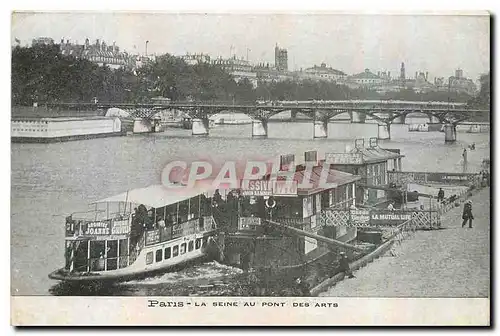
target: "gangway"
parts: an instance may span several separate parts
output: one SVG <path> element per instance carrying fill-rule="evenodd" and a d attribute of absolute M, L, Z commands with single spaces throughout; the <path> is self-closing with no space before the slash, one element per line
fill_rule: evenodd
<path fill-rule="evenodd" d="M 305 236 L 310 238 L 315 239 L 328 245 L 337 248 L 344 248 L 353 251 L 362 253 L 366 253 L 366 250 L 334 239 L 319 235 L 299 229 L 295 228 L 291 226 L 270 220 L 265 220 L 265 222 L 285 230 L 292 234 L 301 236 Z"/>

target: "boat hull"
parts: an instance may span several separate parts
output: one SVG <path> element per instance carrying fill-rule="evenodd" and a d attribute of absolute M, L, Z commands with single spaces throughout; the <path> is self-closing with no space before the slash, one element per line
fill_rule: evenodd
<path fill-rule="evenodd" d="M 213 259 L 210 255 L 206 254 L 174 264 L 151 270 L 132 270 L 128 273 L 115 274 L 111 273 L 87 273 L 81 274 L 70 273 L 61 268 L 50 273 L 48 277 L 53 280 L 57 280 L 67 282 L 77 282 L 81 283 L 90 282 L 105 282 L 110 283 L 127 281 L 140 279 L 170 272 L 174 272 L 190 266 L 191 265 L 200 262 L 208 261 Z"/>
<path fill-rule="evenodd" d="M 215 235 L 213 232 L 205 235 L 193 235 L 180 237 L 170 241 L 144 247 L 133 264 L 127 267 L 115 270 L 107 271 L 81 272 L 71 272 L 63 268 L 54 271 L 48 275 L 49 279 L 70 282 L 94 282 L 98 281 L 113 282 L 125 281 L 150 276 L 154 274 L 165 273 L 169 271 L 182 269 L 187 265 L 202 260 L 217 259 L 218 251 Z M 166 248 L 172 250 L 174 246 L 185 245 L 187 241 L 193 242 L 193 249 L 177 255 L 173 254 L 167 258 L 163 259 L 163 252 Z M 209 239 L 206 246 L 194 248 L 194 241 L 204 237 Z M 156 261 L 156 255 L 159 251 L 162 257 Z"/>

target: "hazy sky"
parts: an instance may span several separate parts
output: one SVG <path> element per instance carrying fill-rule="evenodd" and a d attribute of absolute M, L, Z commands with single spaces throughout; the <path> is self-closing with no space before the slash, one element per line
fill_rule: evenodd
<path fill-rule="evenodd" d="M 323 14 L 319 15 L 265 14 L 136 14 L 123 12 L 105 13 L 84 12 L 85 13 L 22 13 L 12 15 L 12 44 L 17 37 L 23 44 L 30 43 L 32 38 L 43 36 L 51 37 L 58 41 L 63 37 L 82 44 L 87 36 L 93 43 L 98 38 L 110 44 L 114 41 L 123 49 L 133 53 L 144 53 L 145 41 L 149 40 L 148 53 L 168 53 L 179 55 L 186 53 L 203 52 L 216 56 L 229 57 L 231 45 L 237 57 L 246 57 L 249 48 L 249 61 L 274 63 L 274 44 L 288 49 L 289 68 L 293 70 L 307 67 L 324 62 L 328 65 L 351 74 L 360 72 L 367 68 L 374 72 L 388 70 L 393 77 L 399 74 L 400 63 L 405 61 L 407 77 L 413 77 L 416 71 L 429 71 L 430 80 L 436 76 L 450 76 L 458 66 L 464 70 L 464 75 L 476 80 L 480 74 L 489 71 L 490 51 L 490 29 L 488 16 L 445 16 L 441 15 L 421 16 L 398 15 L 388 16 Z"/>

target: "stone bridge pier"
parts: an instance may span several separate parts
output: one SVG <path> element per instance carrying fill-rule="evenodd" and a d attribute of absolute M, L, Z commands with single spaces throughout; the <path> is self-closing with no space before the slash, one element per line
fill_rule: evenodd
<path fill-rule="evenodd" d="M 351 117 L 351 123 L 365 123 L 366 118 L 366 114 L 359 112 L 355 111 L 351 111 L 350 113 Z"/>
<path fill-rule="evenodd" d="M 405 124 L 406 122 L 406 115 L 402 113 L 393 112 L 392 114 L 391 112 L 391 117 L 395 117 L 394 118 L 392 122 L 392 123 L 397 124 Z"/>
<path fill-rule="evenodd" d="M 379 122 L 378 127 L 378 134 L 377 138 L 380 140 L 384 140 L 391 139 L 390 132 L 390 122 Z"/>
<path fill-rule="evenodd" d="M 252 137 L 255 138 L 264 138 L 268 136 L 268 121 L 269 120 L 261 118 L 263 119 L 258 118 L 260 119 L 254 119 L 252 122 Z"/>
<path fill-rule="evenodd" d="M 433 115 L 429 115 L 428 118 L 429 116 L 429 123 L 434 124 L 440 124 L 441 122 L 439 118 Z"/>
<path fill-rule="evenodd" d="M 208 116 L 204 116 L 206 117 L 196 117 L 192 119 L 192 135 L 199 136 L 205 136 L 209 134 L 209 121 Z"/>
<path fill-rule="evenodd" d="M 313 138 L 327 138 L 328 136 L 328 119 L 324 119 L 320 120 L 315 120 L 314 123 L 314 131 Z"/>
<path fill-rule="evenodd" d="M 321 110 L 317 110 L 315 111 L 314 112 L 314 128 L 313 137 L 314 139 L 319 138 L 327 138 L 328 136 L 328 123 L 331 116 L 328 112 L 329 111 Z"/>

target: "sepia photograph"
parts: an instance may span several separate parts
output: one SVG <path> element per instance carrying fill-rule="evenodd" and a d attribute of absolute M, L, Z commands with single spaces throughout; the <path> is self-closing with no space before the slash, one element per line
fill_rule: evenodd
<path fill-rule="evenodd" d="M 218 313 L 221 322 L 244 307 L 242 314 L 286 315 L 289 310 L 305 315 L 338 314 L 349 300 L 363 299 L 373 303 L 349 305 L 350 312 L 371 309 L 383 298 L 398 305 L 424 304 L 445 311 L 459 302 L 473 310 L 475 302 L 481 305 L 477 316 L 443 316 L 443 323 L 454 325 L 489 325 L 491 285 L 490 148 L 490 61 L 491 17 L 487 11 L 377 14 L 328 12 L 253 12 L 15 11 L 11 13 L 10 47 L 11 75 L 10 295 L 12 299 L 11 324 L 46 324 L 72 325 L 76 320 L 63 316 L 48 318 L 58 310 L 74 309 L 101 302 L 132 302 L 127 316 L 139 324 L 142 313 L 179 314 L 185 309 Z M 55 311 L 39 306 L 29 315 L 29 300 L 47 300 Z M 427 323 L 408 312 L 407 324 Z M 441 318 L 428 310 L 426 316 L 438 324 Z"/>

